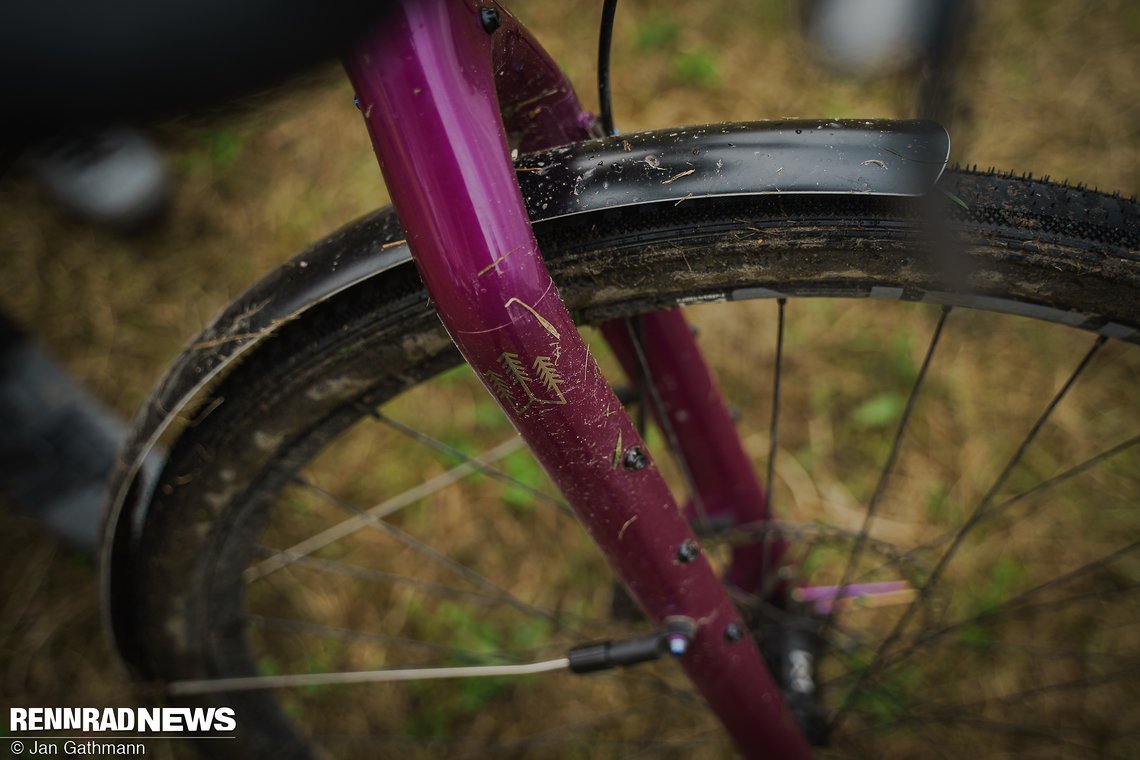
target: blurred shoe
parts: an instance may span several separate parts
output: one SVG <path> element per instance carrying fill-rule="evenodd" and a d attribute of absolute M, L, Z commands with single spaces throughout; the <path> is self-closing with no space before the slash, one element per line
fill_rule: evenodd
<path fill-rule="evenodd" d="M 91 396 L 29 337 L 0 313 L 0 496 L 19 511 L 39 520 L 47 529 L 77 548 L 94 554 L 98 543 L 107 478 L 126 435 L 125 425 Z"/>
<path fill-rule="evenodd" d="M 113 127 L 90 133 L 61 135 L 36 147 L 27 158 L 31 170 L 49 194 L 66 209 L 85 221 L 122 230 L 136 229 L 156 220 L 167 208 L 170 196 L 170 182 L 165 163 L 155 148 L 138 132 L 124 127 Z"/>
<path fill-rule="evenodd" d="M 815 0 L 807 9 L 805 36 L 817 48 L 822 59 L 839 72 L 863 78 L 891 73 L 906 69 L 925 59 L 939 40 L 954 0 Z"/>

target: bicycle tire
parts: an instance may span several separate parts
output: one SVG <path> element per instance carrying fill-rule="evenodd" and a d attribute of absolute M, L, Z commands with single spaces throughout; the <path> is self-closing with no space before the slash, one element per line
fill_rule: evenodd
<path fill-rule="evenodd" d="M 535 224 L 537 237 L 563 298 L 580 323 L 589 324 L 650 310 L 708 302 L 809 296 L 868 297 L 963 306 L 1036 317 L 1130 343 L 1140 342 L 1140 208 L 1135 201 L 1024 177 L 950 170 L 927 199 L 840 195 L 808 195 L 717 198 L 589 212 Z M 373 407 L 461 361 L 431 309 L 410 263 L 356 285 L 280 327 L 213 390 L 194 423 L 181 433 L 155 490 L 133 563 L 137 588 L 134 620 L 148 677 L 162 681 L 256 673 L 242 619 L 242 576 L 271 505 L 300 467 Z M 261 692 L 220 695 L 191 703 L 235 706 L 244 728 L 239 741 L 222 746 L 240 756 L 308 756 L 314 751 L 271 696 Z M 951 235 L 951 250 L 930 243 L 929 210 L 936 205 Z M 388 217 L 383 210 L 355 226 Z M 354 237 L 336 233 L 326 245 Z"/>

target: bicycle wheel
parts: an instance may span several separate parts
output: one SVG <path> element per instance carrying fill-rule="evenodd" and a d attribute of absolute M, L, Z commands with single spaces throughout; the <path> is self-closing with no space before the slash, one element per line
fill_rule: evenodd
<path fill-rule="evenodd" d="M 1139 269 L 1136 202 L 1029 179 L 951 170 L 934 193 L 953 245 L 930 244 L 927 200 L 843 195 L 730 197 L 590 212 L 535 224 L 539 242 L 568 306 L 584 325 L 672 306 L 688 306 L 729 400 L 742 409 L 741 437 L 761 472 L 773 456 L 775 525 L 729 527 L 704 539 L 715 558 L 736 542 L 765 542 L 777 532 L 792 543 L 786 572 L 795 588 L 891 582 L 890 591 L 836 604 L 834 614 L 810 599 L 790 612 L 739 599 L 758 638 L 811 621 L 822 637 L 817 674 L 836 755 L 1032 751 L 1040 756 L 1137 752 L 1139 477 Z M 148 676 L 161 681 L 286 673 L 539 661 L 581 642 L 638 631 L 637 617 L 617 609 L 612 576 L 447 339 L 410 263 L 347 289 L 281 327 L 218 385 L 174 446 L 145 519 L 134 562 L 137 591 L 133 615 Z M 214 694 L 192 702 L 236 708 L 239 739 L 209 747 L 243 756 L 394 755 L 628 756 L 637 752 L 716 755 L 731 750 L 671 662 L 591 677 L 570 674 Z M 356 223 L 385 229 L 389 211 Z M 352 233 L 330 236 L 326 246 L 352 245 Z M 771 415 L 779 413 L 779 438 L 769 437 Z M 776 404 L 769 387 L 784 378 Z"/>

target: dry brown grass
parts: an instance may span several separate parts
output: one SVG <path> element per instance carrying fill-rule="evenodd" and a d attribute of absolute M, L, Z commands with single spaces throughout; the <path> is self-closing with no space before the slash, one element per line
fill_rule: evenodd
<path fill-rule="evenodd" d="M 79 378 L 125 417 L 138 407 L 163 367 L 210 316 L 258 277 L 313 240 L 387 200 L 347 85 L 331 70 L 304 87 L 267 98 L 231 117 L 163 124 L 152 132 L 170 159 L 178 186 L 172 213 L 161 229 L 125 240 L 63 218 L 25 177 L 8 177 L 0 187 L 0 302 L 30 326 Z M 962 82 L 965 115 L 954 131 L 956 156 L 971 163 L 1051 175 L 1132 194 L 1140 190 L 1140 79 L 1140 12 L 1127 0 L 1088 3 L 984 2 Z M 616 123 L 625 131 L 686 123 L 793 116 L 907 116 L 911 88 L 900 80 L 865 86 L 843 81 L 814 65 L 789 28 L 792 15 L 781 2 L 668 4 L 630 0 L 621 7 L 615 50 Z M 963 317 L 967 324 L 943 346 L 932 414 L 915 433 L 915 446 L 908 448 L 880 529 L 886 539 L 914 538 L 913 509 L 930 504 L 929 482 L 944 483 L 949 503 L 970 503 L 985 487 L 983 474 L 1015 441 L 990 423 L 996 419 L 1029 420 L 1043 388 L 1055 388 L 1085 343 L 1080 337 L 1045 351 L 1030 332 L 993 332 L 981 317 Z M 0 602 L 0 705 L 123 705 L 132 701 L 131 687 L 102 642 L 90 562 L 58 546 L 21 517 L 2 515 L 0 578 L 9 591 Z M 866 305 L 804 306 L 814 319 L 795 322 L 789 335 L 789 405 L 804 412 L 785 419 L 775 496 L 803 521 L 825 516 L 851 523 L 873 484 L 851 440 L 868 433 L 850 428 L 845 415 L 870 395 L 905 385 L 858 343 L 865 329 L 880 328 L 893 335 L 898 314 L 866 313 Z M 1135 414 L 1136 360 L 1114 351 L 1105 360 L 1090 394 L 1061 410 L 1048 438 L 1070 462 L 1119 437 L 1126 408 Z M 528 0 L 513 7 L 575 79 L 586 103 L 591 104 L 596 3 Z M 760 345 L 756 364 L 719 366 L 730 393 L 752 400 L 766 395 L 770 349 Z M 710 309 L 704 334 L 715 349 L 756 342 L 744 321 L 718 319 Z M 1062 551 L 1059 537 L 1082 520 L 1078 514 L 1032 523 L 1030 533 L 1048 552 Z M 505 552 L 489 558 L 488 573 L 512 570 L 542 579 L 541 558 L 521 559 Z M 762 401 L 746 429 L 745 443 L 758 463 L 769 455 Z M 892 349 L 896 362 L 920 362 L 928 316 Z M 667 18 L 679 29 L 674 42 L 648 50 L 638 44 L 638 31 Z M 685 56 L 712 60 L 717 74 L 699 85 L 687 80 L 674 63 Z M 797 350 L 808 343 L 847 358 L 840 364 Z M 1135 471 L 1102 475 L 1104 488 L 1135 482 Z M 438 505 L 445 514 L 462 512 L 466 503 L 453 493 Z M 395 625 L 373 609 L 356 623 Z M 348 447 L 342 457 L 366 463 L 368 448 Z M 524 544 L 527 533 L 495 536 L 507 546 Z M 1111 521 L 1089 535 L 1090 545 L 1109 537 Z M 527 690 L 535 712 L 553 708 Z M 1121 407 L 1118 388 L 1132 392 L 1131 407 Z M 1021 391 L 994 395 L 988 389 L 1012 384 Z M 1033 461 L 1034 470 L 1050 472 L 1055 461 Z M 464 522 L 441 520 L 444 532 Z M 352 608 L 349 598 L 325 602 Z M 393 481 L 409 471 L 389 470 Z M 407 704 L 392 713 L 405 719 Z"/>

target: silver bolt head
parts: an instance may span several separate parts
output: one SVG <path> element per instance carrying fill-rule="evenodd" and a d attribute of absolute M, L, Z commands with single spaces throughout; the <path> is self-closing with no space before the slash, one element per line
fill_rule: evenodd
<path fill-rule="evenodd" d="M 676 657 L 681 657 L 687 652 L 689 644 L 688 637 L 681 635 L 668 636 L 667 643 L 670 654 Z"/>

